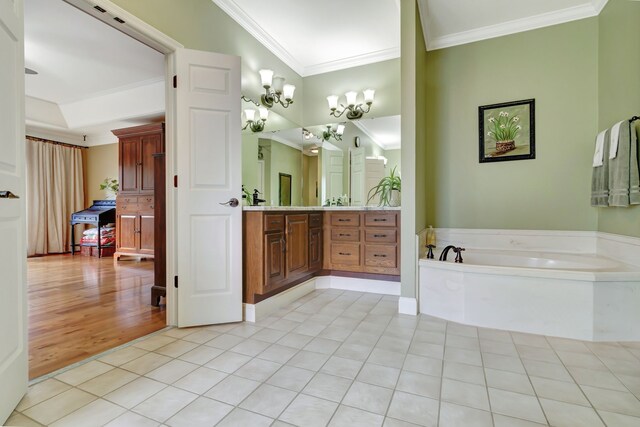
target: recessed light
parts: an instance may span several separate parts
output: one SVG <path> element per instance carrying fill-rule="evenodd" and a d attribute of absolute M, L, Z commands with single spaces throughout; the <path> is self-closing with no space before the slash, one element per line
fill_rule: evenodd
<path fill-rule="evenodd" d="M 25 74 L 30 75 L 37 75 L 38 73 L 38 72 L 32 69 L 25 67 Z"/>

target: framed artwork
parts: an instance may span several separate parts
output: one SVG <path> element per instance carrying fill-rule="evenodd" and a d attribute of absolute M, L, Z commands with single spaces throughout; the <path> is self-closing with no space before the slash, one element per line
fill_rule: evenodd
<path fill-rule="evenodd" d="M 291 206 L 291 182 L 292 176 L 289 174 L 279 173 L 279 206 Z"/>
<path fill-rule="evenodd" d="M 535 99 L 488 105 L 479 107 L 479 163 L 515 160 L 535 159 Z"/>

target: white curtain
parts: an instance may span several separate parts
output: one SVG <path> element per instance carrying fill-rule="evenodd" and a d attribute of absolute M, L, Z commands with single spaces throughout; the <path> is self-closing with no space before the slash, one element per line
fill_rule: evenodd
<path fill-rule="evenodd" d="M 70 218 L 72 213 L 84 209 L 84 190 L 83 169 L 81 148 L 76 148 L 35 139 L 27 138 L 26 143 L 27 222 L 28 256 L 66 252 L 70 250 L 71 237 Z"/>

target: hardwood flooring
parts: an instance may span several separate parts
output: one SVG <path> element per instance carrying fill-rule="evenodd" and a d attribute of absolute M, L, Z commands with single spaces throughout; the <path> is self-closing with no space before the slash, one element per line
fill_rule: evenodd
<path fill-rule="evenodd" d="M 28 259 L 29 343 L 29 375 L 31 379 L 46 374 L 165 327 L 165 307 L 158 308 L 150 305 L 150 293 L 153 280 L 153 261 L 121 261 L 114 265 L 113 257 L 99 258 L 76 255 L 56 255 Z"/>

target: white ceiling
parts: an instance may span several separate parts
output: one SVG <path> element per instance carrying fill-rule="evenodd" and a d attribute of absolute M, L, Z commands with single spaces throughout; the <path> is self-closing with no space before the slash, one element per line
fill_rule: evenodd
<path fill-rule="evenodd" d="M 441 0 L 418 0 L 426 44 L 428 51 L 506 35 L 576 20 L 598 15 L 608 0 Z"/>
<path fill-rule="evenodd" d="M 401 115 L 392 116 L 368 119 L 363 119 L 351 122 L 368 136 L 378 145 L 385 150 L 400 149 L 401 147 Z"/>
<path fill-rule="evenodd" d="M 400 0 L 375 0 L 375 7 L 370 0 L 296 0 L 212 0 L 223 10 L 284 62 L 302 77 L 400 57 Z"/>
<path fill-rule="evenodd" d="M 114 129 L 123 124 L 141 121 L 140 117 L 159 117 L 164 111 L 164 55 L 150 48 L 68 4 L 61 0 L 25 0 L 25 65 L 40 74 L 25 76 L 26 110 L 28 124 L 48 129 L 55 129 L 73 134 L 86 134 L 95 140 L 103 138 L 109 129 Z M 144 94 L 146 99 L 139 99 Z"/>

